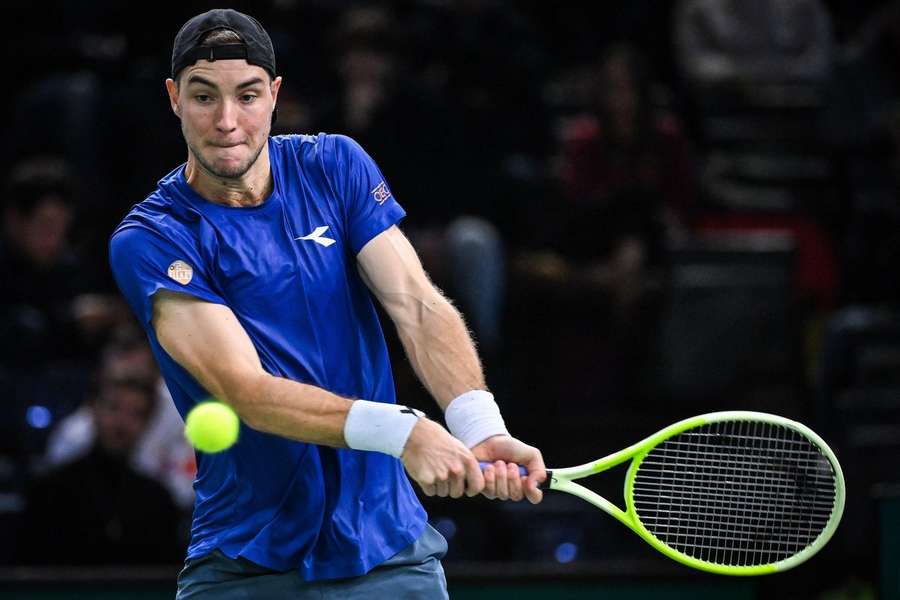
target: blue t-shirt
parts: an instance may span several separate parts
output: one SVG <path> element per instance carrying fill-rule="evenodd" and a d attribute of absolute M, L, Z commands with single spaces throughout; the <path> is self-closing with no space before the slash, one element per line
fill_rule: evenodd
<path fill-rule="evenodd" d="M 371 296 L 356 269 L 356 255 L 367 242 L 402 219 L 405 213 L 392 196 L 378 167 L 359 145 L 345 136 L 320 134 L 316 136 L 281 136 L 268 139 L 268 147 L 274 183 L 272 194 L 259 206 L 248 208 L 228 207 L 206 201 L 186 183 L 183 164 L 160 181 L 156 191 L 132 209 L 110 238 L 110 260 L 116 282 L 145 329 L 167 384 L 181 416 L 210 394 L 160 347 L 151 324 L 153 294 L 164 288 L 230 307 L 248 334 L 267 373 L 324 388 L 342 396 L 395 403 L 395 393 L 385 341 Z M 242 424 L 238 443 L 224 453 L 197 455 L 198 471 L 189 558 L 200 557 L 218 549 L 232 558 L 241 556 L 257 564 L 280 571 L 297 569 L 306 581 L 362 575 L 414 541 L 424 531 L 426 516 L 399 461 L 389 455 L 308 444 L 257 431 Z"/>

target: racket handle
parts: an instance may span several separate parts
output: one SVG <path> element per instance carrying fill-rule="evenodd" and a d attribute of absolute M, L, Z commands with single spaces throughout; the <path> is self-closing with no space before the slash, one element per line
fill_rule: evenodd
<path fill-rule="evenodd" d="M 552 470 L 546 470 L 547 476 L 545 481 L 539 484 L 538 488 L 542 490 L 549 490 L 551 485 L 552 477 Z M 528 476 L 528 470 L 524 467 L 520 465 L 519 470 L 521 476 Z M 492 464 L 492 463 L 481 461 L 478 463 L 482 470 L 486 467 Z"/>
<path fill-rule="evenodd" d="M 528 475 L 528 471 L 525 467 L 521 466 L 519 466 L 519 471 L 520 475 L 524 477 Z M 492 466 L 492 463 L 483 461 L 479 461 L 479 465 L 482 469 L 482 470 L 488 466 Z"/>

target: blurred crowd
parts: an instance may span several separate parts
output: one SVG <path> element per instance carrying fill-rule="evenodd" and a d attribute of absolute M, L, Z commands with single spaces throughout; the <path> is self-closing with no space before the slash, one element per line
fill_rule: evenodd
<path fill-rule="evenodd" d="M 502 0 L 276 0 L 230 5 L 258 17 L 273 37 L 283 82 L 273 134 L 335 132 L 352 136 L 374 157 L 409 215 L 403 226 L 433 277 L 466 314 L 511 428 L 542 447 L 549 464 L 583 461 L 696 409 L 752 407 L 803 419 L 823 429 L 849 457 L 882 442 L 899 453 L 896 405 L 871 419 L 895 428 L 875 438 L 840 429 L 856 417 L 844 391 L 900 389 L 900 334 L 894 317 L 900 295 L 900 3 L 844 0 L 705 0 L 549 3 Z M 117 294 L 107 266 L 106 241 L 117 222 L 187 155 L 164 92 L 172 40 L 180 23 L 214 5 L 193 1 L 145 9 L 137 18 L 126 3 L 18 3 L 5 38 L 14 91 L 0 99 L 5 105 L 3 224 L 0 252 L 0 371 L 6 408 L 0 417 L 0 523 L 20 541 L 0 551 L 5 562 L 176 562 L 186 541 L 185 518 L 190 509 L 193 457 L 144 339 Z M 430 407 L 394 341 L 397 386 L 404 402 Z M 445 524 L 461 518 L 449 503 L 428 506 Z M 484 558 L 524 558 L 506 551 L 480 546 Z M 866 485 L 886 479 L 881 473 L 870 473 Z"/>

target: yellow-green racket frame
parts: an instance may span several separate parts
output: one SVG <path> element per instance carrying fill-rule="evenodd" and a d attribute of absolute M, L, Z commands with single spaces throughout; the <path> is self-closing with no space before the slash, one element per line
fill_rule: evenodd
<path fill-rule="evenodd" d="M 575 467 L 548 470 L 549 485 L 545 482 L 542 488 L 566 492 L 578 497 L 596 506 L 626 525 L 652 546 L 665 555 L 688 566 L 705 571 L 726 575 L 762 575 L 786 570 L 801 564 L 819 551 L 830 540 L 838 525 L 844 508 L 845 490 L 843 474 L 837 458 L 825 442 L 814 432 L 803 424 L 776 415 L 750 411 L 723 411 L 696 416 L 677 422 L 633 445 L 600 459 Z M 685 431 L 704 425 L 725 421 L 752 421 L 780 426 L 796 431 L 814 443 L 829 461 L 834 472 L 835 494 L 834 506 L 827 525 L 813 542 L 797 554 L 771 564 L 748 566 L 729 566 L 697 559 L 687 555 L 667 545 L 656 537 L 640 522 L 633 503 L 634 481 L 641 462 L 653 448 L 667 439 Z M 629 459 L 633 460 L 626 475 L 624 491 L 626 510 L 622 510 L 616 505 L 589 489 L 573 481 L 607 470 L 623 463 Z"/>

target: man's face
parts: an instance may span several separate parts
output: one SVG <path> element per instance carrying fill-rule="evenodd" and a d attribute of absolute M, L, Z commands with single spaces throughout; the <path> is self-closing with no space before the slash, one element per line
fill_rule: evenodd
<path fill-rule="evenodd" d="M 281 81 L 280 77 L 273 81 L 264 69 L 241 60 L 220 60 L 212 62 L 201 60 L 180 72 L 178 86 L 170 78 L 166 83 L 172 109 L 181 120 L 183 134 L 190 151 L 202 168 L 212 175 L 228 179 L 236 179 L 244 175 L 256 161 L 265 145 L 270 132 L 272 115 Z"/>
<path fill-rule="evenodd" d="M 132 451 L 146 428 L 152 413 L 154 398 L 147 391 L 128 386 L 120 386 L 113 383 L 107 383 L 103 387 L 95 405 L 95 412 L 98 440 L 105 451 L 113 455 L 125 457 Z"/>
<path fill-rule="evenodd" d="M 611 116 L 617 120 L 633 120 L 639 110 L 640 98 L 637 84 L 634 73 L 626 60 L 619 56 L 615 56 L 610 58 L 604 66 L 604 87 L 603 91 L 605 108 Z"/>
<path fill-rule="evenodd" d="M 65 249 L 72 216 L 70 208 L 61 200 L 53 195 L 49 195 L 39 201 L 38 205 L 31 214 L 23 215 L 11 209 L 7 216 L 7 226 L 11 236 L 29 259 L 39 266 L 50 266 L 57 262 Z"/>

